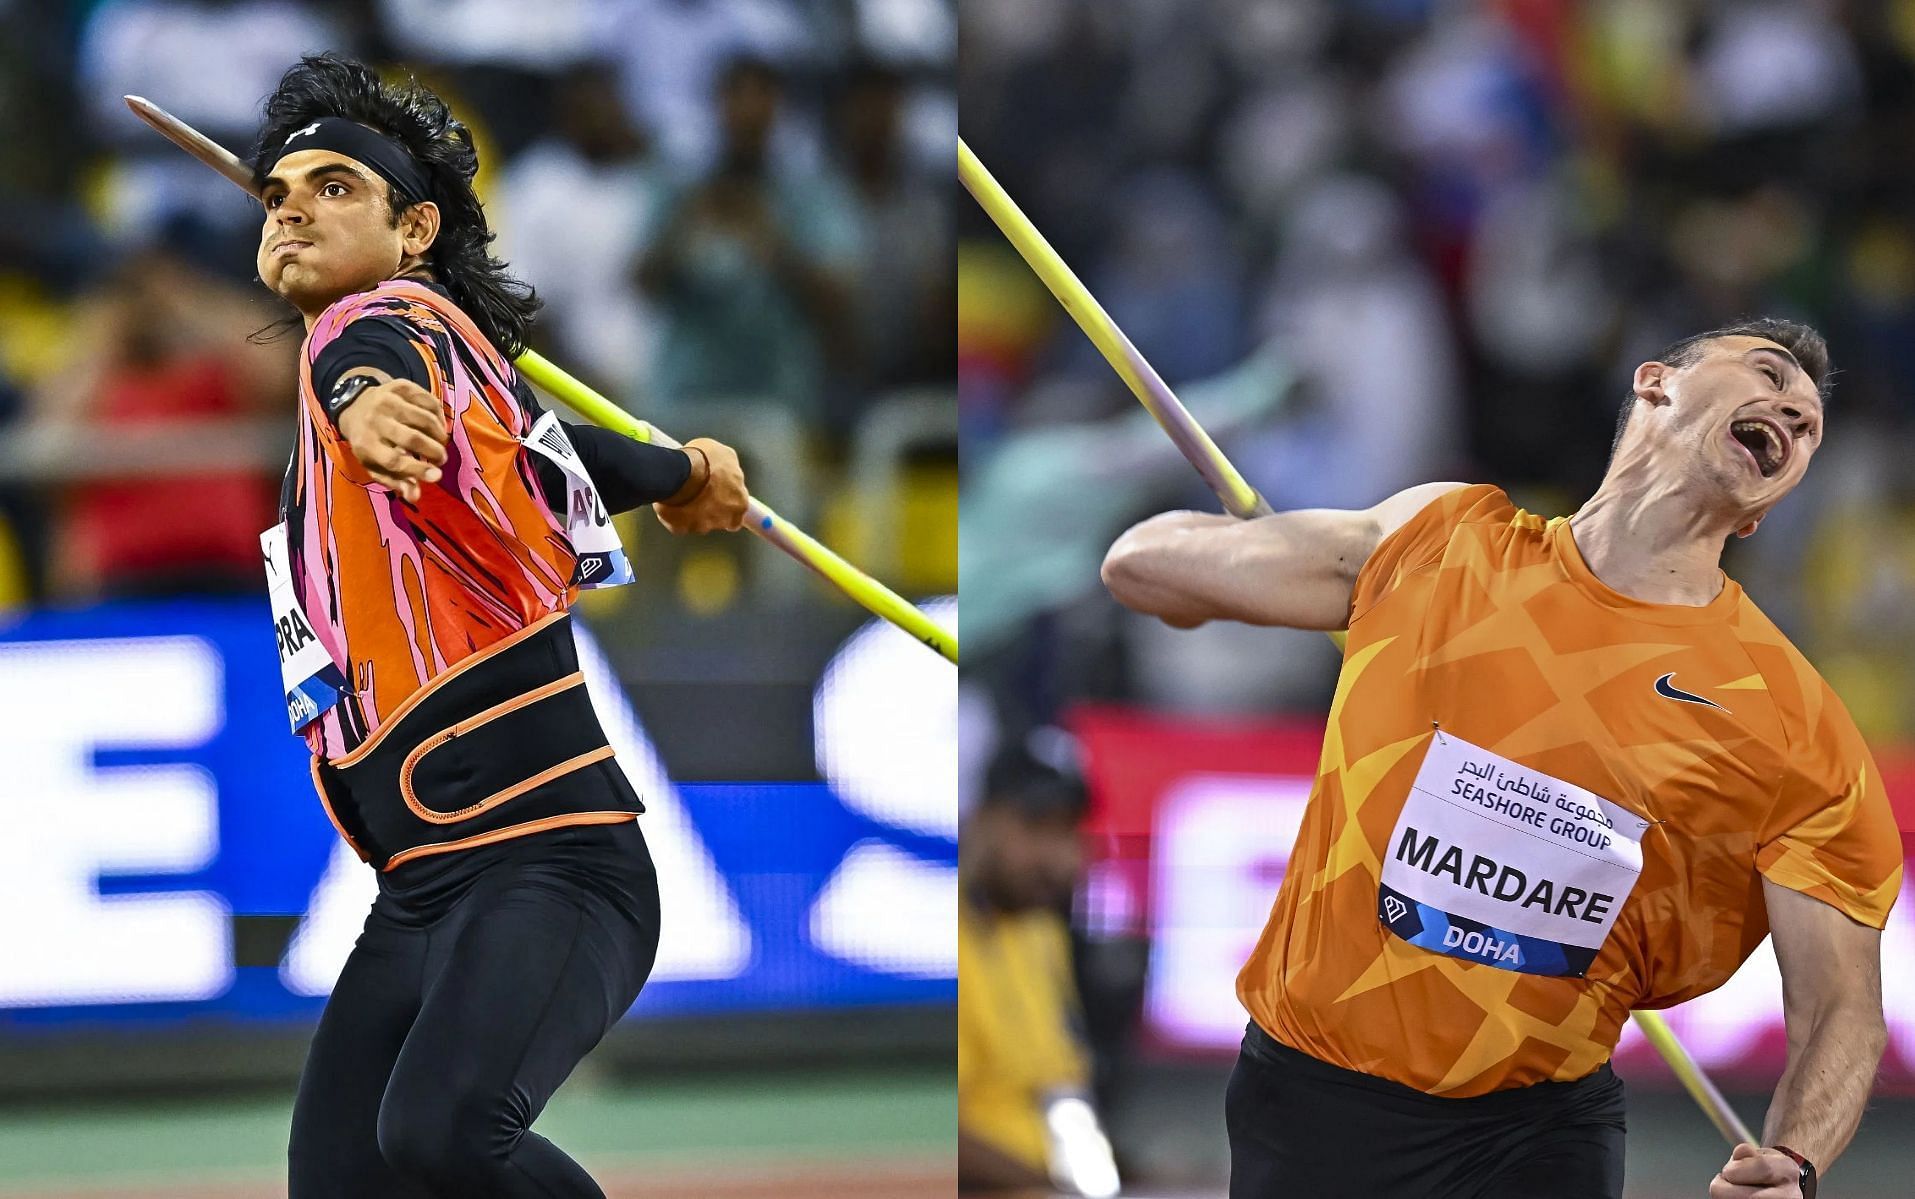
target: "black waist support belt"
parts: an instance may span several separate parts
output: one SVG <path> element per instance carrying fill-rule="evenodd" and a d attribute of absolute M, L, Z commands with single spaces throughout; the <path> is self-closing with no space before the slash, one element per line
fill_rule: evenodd
<path fill-rule="evenodd" d="M 456 851 L 566 825 L 631 820 L 643 805 L 630 804 L 628 788 L 567 785 L 567 777 L 614 755 L 587 695 L 568 616 L 560 612 L 453 666 L 406 701 L 362 746 L 338 760 L 312 759 L 314 782 L 336 828 L 361 857 L 382 871 L 423 856 Z"/>

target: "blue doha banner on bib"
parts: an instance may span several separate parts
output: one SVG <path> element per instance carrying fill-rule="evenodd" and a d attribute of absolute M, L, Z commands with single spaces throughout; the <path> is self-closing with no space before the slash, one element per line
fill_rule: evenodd
<path fill-rule="evenodd" d="M 359 930 L 375 889 L 374 875 L 340 843 L 313 794 L 304 742 L 287 734 L 269 609 L 263 601 L 176 601 L 29 613 L 0 635 L 0 874 L 0 1036 L 93 1022 L 309 1019 L 316 1014 Z M 844 642 L 820 677 L 813 700 L 821 782 L 673 784 L 589 632 L 579 631 L 581 666 L 619 761 L 648 803 L 643 825 L 659 871 L 665 919 L 657 967 L 633 1015 L 953 1001 L 955 997 L 955 671 L 892 629 L 869 625 Z M 233 957 L 234 916 L 291 916 L 295 932 L 277 964 L 238 966 Z"/>

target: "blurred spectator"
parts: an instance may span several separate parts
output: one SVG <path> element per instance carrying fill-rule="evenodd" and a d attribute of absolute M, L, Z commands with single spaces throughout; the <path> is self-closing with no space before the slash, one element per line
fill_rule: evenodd
<path fill-rule="evenodd" d="M 1041 1188 L 1076 1178 L 1086 1194 L 1100 1190 L 1082 1183 L 1115 1179 L 1108 1148 L 1089 1104 L 1090 1072 L 1065 915 L 1084 866 L 1080 829 L 1087 799 L 1081 779 L 1016 746 L 993 763 L 980 798 L 960 832 L 958 1095 L 960 1190 Z"/>
<path fill-rule="evenodd" d="M 387 0 L 375 0 L 385 41 L 398 57 L 424 71 L 434 67 L 435 82 L 472 127 L 483 130 L 482 162 L 516 154 L 549 132 L 555 103 L 554 92 L 567 65 L 596 56 L 613 17 L 608 5 L 592 0 Z"/>
<path fill-rule="evenodd" d="M 942 178 L 935 184 L 909 168 L 900 135 L 900 118 L 905 96 L 905 77 L 891 70 L 866 63 L 850 71 L 837 107 L 837 133 L 855 207 L 855 220 L 866 243 L 854 294 L 858 313 L 856 390 L 863 393 L 948 378 L 953 365 L 955 317 L 951 184 Z M 852 412 L 830 411 L 833 426 L 847 426 Z"/>
<path fill-rule="evenodd" d="M 1454 343 L 1443 304 L 1428 267 L 1409 251 L 1400 204 L 1388 190 L 1368 178 L 1329 176 L 1306 188 L 1291 213 L 1264 320 L 1301 375 L 1308 410 L 1257 477 L 1269 479 L 1277 503 L 1285 507 L 1363 507 L 1407 486 L 1426 481 L 1448 462 L 1459 397 Z M 1255 462 L 1259 451 L 1252 446 L 1245 460 Z"/>
<path fill-rule="evenodd" d="M 287 410 L 295 391 L 289 343 L 253 344 L 246 337 L 263 323 L 264 303 L 198 272 L 161 250 L 133 255 L 77 316 L 68 362 L 37 390 L 31 419 L 41 430 L 56 431 L 82 442 L 120 437 L 183 420 L 207 421 Z M 54 529 L 53 593 L 66 601 L 120 595 L 258 591 L 260 534 L 276 520 L 276 480 L 254 471 L 211 468 L 159 478 L 75 483 L 63 490 Z"/>
<path fill-rule="evenodd" d="M 0 611 L 9 611 L 25 603 L 43 587 L 43 580 L 35 577 L 39 563 L 44 560 L 45 526 L 43 507 L 35 491 L 23 485 L 0 486 Z M 18 428 L 25 402 L 18 388 L 0 372 L 0 430 Z"/>
<path fill-rule="evenodd" d="M 615 64 L 592 61 L 572 68 L 559 82 L 550 133 L 505 166 L 499 192 L 500 254 L 516 274 L 533 284 L 545 302 L 539 333 L 552 341 L 552 353 L 587 378 L 618 391 L 652 371 L 658 335 L 656 317 L 632 277 L 631 267 L 653 240 L 666 184 L 646 135 L 634 126 L 622 107 Z"/>
<path fill-rule="evenodd" d="M 87 148 L 82 132 L 83 118 L 73 84 L 73 49 L 62 10 L 24 0 L 0 0 L 0 25 L 8 35 L 0 40 L 0 180 L 0 202 L 13 193 L 32 201 L 52 224 L 67 224 L 68 215 L 49 211 L 73 189 Z M 30 252 L 41 224 L 28 213 L 0 213 L 0 265 L 10 263 L 18 251 Z"/>
<path fill-rule="evenodd" d="M 244 145 L 255 132 L 259 103 L 299 55 L 342 46 L 342 30 L 324 8 L 291 0 L 104 0 L 92 9 L 80 37 L 79 74 L 87 102 L 102 130 L 117 134 L 113 140 L 135 145 L 151 137 L 129 122 L 120 97 L 127 93 L 146 95 L 211 137 Z"/>
<path fill-rule="evenodd" d="M 147 241 L 184 212 L 225 234 L 234 276 L 251 276 L 249 225 L 253 207 L 227 182 L 162 141 L 124 108 L 123 94 L 145 95 L 217 142 L 237 150 L 249 147 L 257 129 L 259 105 L 286 69 L 303 54 L 331 49 L 353 52 L 356 44 L 325 7 L 288 0 L 103 0 L 88 17 L 79 38 L 78 80 L 98 137 L 122 153 L 105 198 L 107 227 L 132 240 Z"/>
<path fill-rule="evenodd" d="M 535 4 L 518 0 L 377 0 L 383 27 L 394 51 L 407 60 L 467 65 L 515 66 L 529 72 L 553 72 L 593 54 L 610 23 L 611 10 L 592 0 L 540 0 Z"/>
<path fill-rule="evenodd" d="M 1089 282 L 1100 301 L 1149 362 L 1172 385 L 1222 371 L 1244 354 L 1243 299 L 1225 216 L 1212 196 L 1189 171 L 1147 169 L 1109 193 L 1113 219 L 1106 255 Z M 1106 379 L 1110 368 L 1085 338 L 1069 341 L 1068 370 L 1077 375 Z"/>
<path fill-rule="evenodd" d="M 647 128 L 656 132 L 663 157 L 677 168 L 700 173 L 714 168 L 725 140 L 722 116 L 710 102 L 729 63 L 745 57 L 780 65 L 792 65 L 812 52 L 816 35 L 811 24 L 836 7 L 811 3 L 806 14 L 799 5 L 781 0 L 611 0 L 607 6 L 612 18 L 606 46 L 623 56 L 623 80 L 632 114 Z"/>
<path fill-rule="evenodd" d="M 784 87 L 772 65 L 749 58 L 736 60 L 724 72 L 717 93 L 723 131 L 719 164 L 677 201 L 640 268 L 639 281 L 657 298 L 668 323 L 655 377 L 656 396 L 667 403 L 692 396 L 763 399 L 780 403 L 814 425 L 823 417 L 821 388 L 828 368 L 847 361 L 849 281 L 860 251 L 860 235 L 841 184 L 828 175 L 775 164 L 768 150 Z"/>

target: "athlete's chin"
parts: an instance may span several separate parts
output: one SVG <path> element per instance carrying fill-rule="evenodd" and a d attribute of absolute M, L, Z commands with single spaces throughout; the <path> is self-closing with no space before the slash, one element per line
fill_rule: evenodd
<path fill-rule="evenodd" d="M 1725 506 L 1734 509 L 1738 516 L 1749 519 L 1766 512 L 1792 491 L 1799 481 L 1799 477 L 1784 477 L 1766 478 L 1753 476 L 1735 480 L 1733 486 L 1725 490 Z"/>
<path fill-rule="evenodd" d="M 276 280 L 266 281 L 273 291 L 299 311 L 310 314 L 321 312 L 342 297 L 362 289 L 331 273 L 302 262 L 291 262 L 282 267 Z"/>
<path fill-rule="evenodd" d="M 1756 471 L 1733 459 L 1707 463 L 1697 477 L 1706 481 L 1706 489 L 1715 506 L 1720 507 L 1726 513 L 1759 506 L 1773 501 L 1774 480 L 1764 478 Z"/>

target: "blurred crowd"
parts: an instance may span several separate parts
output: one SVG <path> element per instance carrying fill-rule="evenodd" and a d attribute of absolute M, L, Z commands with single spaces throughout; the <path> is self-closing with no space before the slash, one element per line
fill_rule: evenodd
<path fill-rule="evenodd" d="M 1235 462 L 1277 507 L 1366 505 L 1410 483 L 1448 478 L 1496 482 L 1534 512 L 1571 512 L 1599 481 L 1632 368 L 1678 337 L 1755 313 L 1809 320 L 1827 334 L 1837 371 L 1826 446 L 1804 484 L 1750 540 L 1733 545 L 1726 567 L 1816 662 L 1876 740 L 1915 738 L 1915 474 L 1903 468 L 1915 431 L 1915 2 L 1891 0 L 965 0 L 959 80 L 963 136 L 1173 388 L 1262 387 L 1266 414 L 1224 441 Z M 961 410 L 965 433 L 966 621 L 986 609 L 1005 618 L 966 661 L 981 738 L 1045 723 L 1076 698 L 1122 698 L 1193 711 L 1323 710 L 1337 661 L 1324 638 L 1221 627 L 1181 635 L 1119 613 L 1080 570 L 1074 591 L 1042 581 L 1012 595 L 971 570 L 972 552 L 1017 560 L 1044 522 L 993 519 L 1041 446 L 1110 447 L 1136 403 L 973 205 L 959 223 Z M 1186 467 L 1171 463 L 1103 480 L 1124 494 L 1044 553 L 1098 555 L 1121 524 L 1166 507 L 1217 507 Z"/>
<path fill-rule="evenodd" d="M 252 274 L 259 209 L 231 185 L 158 138 L 124 108 L 122 94 L 143 94 L 242 156 L 250 153 L 262 100 L 301 54 L 330 49 L 419 76 L 473 128 L 482 159 L 478 186 L 503 259 L 545 299 L 533 347 L 677 436 L 747 437 L 798 465 L 764 477 L 814 479 L 825 496 L 770 495 L 795 518 L 826 508 L 868 418 L 896 397 L 929 387 L 948 398 L 954 375 L 950 147 L 955 127 L 956 6 L 952 0 L 100 0 L 68 4 L 0 3 L 0 352 L 0 604 L 132 594 L 257 590 L 257 533 L 268 524 L 292 428 L 296 339 L 248 341 L 283 314 Z M 181 453 L 127 480 L 82 452 L 131 429 L 256 429 L 227 464 Z M 955 580 L 950 547 L 905 587 L 949 591 Z"/>

